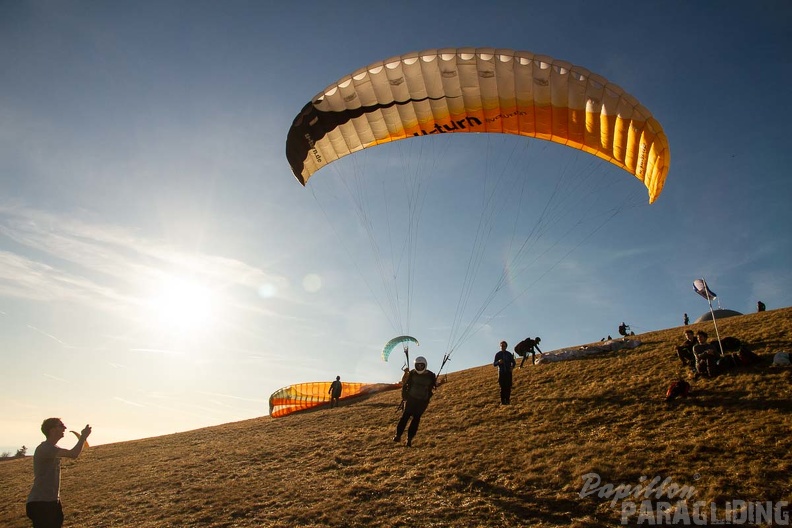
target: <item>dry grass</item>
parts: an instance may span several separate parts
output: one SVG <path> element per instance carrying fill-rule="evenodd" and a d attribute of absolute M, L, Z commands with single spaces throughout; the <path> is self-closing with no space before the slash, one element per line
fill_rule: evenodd
<path fill-rule="evenodd" d="M 590 527 L 618 525 L 620 512 L 606 498 L 580 497 L 583 474 L 596 471 L 605 483 L 638 485 L 642 476 L 672 478 L 677 484 L 696 486 L 696 501 L 792 501 L 792 428 L 789 369 L 769 367 L 774 351 L 792 349 L 792 308 L 721 320 L 721 335 L 734 335 L 749 343 L 764 359 L 760 365 L 694 383 L 694 398 L 668 405 L 663 400 L 666 386 L 682 372 L 671 348 L 680 341 L 681 328 L 641 334 L 642 347 L 516 371 L 512 406 L 500 407 L 495 369 L 488 365 L 450 374 L 431 404 L 412 449 L 392 443 L 399 393 L 391 392 L 330 408 L 274 420 L 267 417 L 161 437 L 90 447 L 78 461 L 64 461 L 62 487 L 68 526 L 87 527 L 448 527 L 565 526 Z M 28 527 L 23 505 L 32 479 L 32 458 L 0 463 L 0 527 Z M 711 322 L 691 326 L 711 330 Z M 492 350 L 482 355 L 482 363 L 489 361 Z"/>

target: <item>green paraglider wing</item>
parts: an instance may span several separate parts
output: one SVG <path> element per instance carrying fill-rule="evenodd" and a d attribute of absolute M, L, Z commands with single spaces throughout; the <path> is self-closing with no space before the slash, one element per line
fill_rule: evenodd
<path fill-rule="evenodd" d="M 399 344 L 407 342 L 411 342 L 419 345 L 418 340 L 411 336 L 404 335 L 392 339 L 387 343 L 383 349 L 382 354 L 383 361 L 387 361 L 389 356 L 394 348 Z"/>

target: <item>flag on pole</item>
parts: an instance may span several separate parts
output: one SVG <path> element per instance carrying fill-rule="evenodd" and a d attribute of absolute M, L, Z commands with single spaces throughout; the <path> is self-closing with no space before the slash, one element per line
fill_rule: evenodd
<path fill-rule="evenodd" d="M 695 292 L 707 300 L 710 301 L 717 298 L 717 295 L 711 290 L 709 288 L 706 283 L 703 279 L 696 279 L 693 283 Z"/>

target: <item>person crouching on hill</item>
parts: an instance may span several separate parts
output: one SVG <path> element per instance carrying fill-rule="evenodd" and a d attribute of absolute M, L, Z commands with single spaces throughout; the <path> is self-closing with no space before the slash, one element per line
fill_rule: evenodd
<path fill-rule="evenodd" d="M 402 398 L 405 403 L 402 415 L 398 423 L 393 441 L 399 442 L 410 418 L 412 418 L 408 431 L 407 446 L 412 447 L 412 441 L 416 434 L 420 423 L 421 417 L 427 408 L 430 400 L 437 385 L 437 379 L 435 374 L 427 368 L 427 362 L 424 357 L 420 356 L 414 360 L 414 368 L 407 375 L 402 387 Z"/>
<path fill-rule="evenodd" d="M 536 363 L 535 357 L 537 350 L 541 355 L 542 352 L 538 345 L 541 342 L 541 338 L 537 336 L 535 339 L 529 338 L 522 341 L 515 346 L 515 353 L 522 357 L 522 361 L 520 363 L 519 368 L 521 369 L 530 352 L 532 359 L 532 364 Z"/>

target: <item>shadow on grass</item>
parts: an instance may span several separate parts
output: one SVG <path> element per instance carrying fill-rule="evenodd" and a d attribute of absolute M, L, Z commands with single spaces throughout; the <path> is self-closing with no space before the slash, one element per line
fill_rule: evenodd
<path fill-rule="evenodd" d="M 792 411 L 792 402 L 788 399 L 773 399 L 755 400 L 747 399 L 748 392 L 737 390 L 727 391 L 719 390 L 717 391 L 697 391 L 695 395 L 684 400 L 679 400 L 678 405 L 686 405 L 710 409 L 728 409 L 773 410 Z"/>
<path fill-rule="evenodd" d="M 527 490 L 523 491 L 515 490 L 486 481 L 476 476 L 467 474 L 456 474 L 456 481 L 448 486 L 455 491 L 468 494 L 474 494 L 489 501 L 500 510 L 509 514 L 523 521 L 534 522 L 552 523 L 556 525 L 568 525 L 573 517 L 591 516 L 592 512 L 585 509 L 581 501 L 561 498 L 550 498 L 546 496 L 539 497 Z"/>

